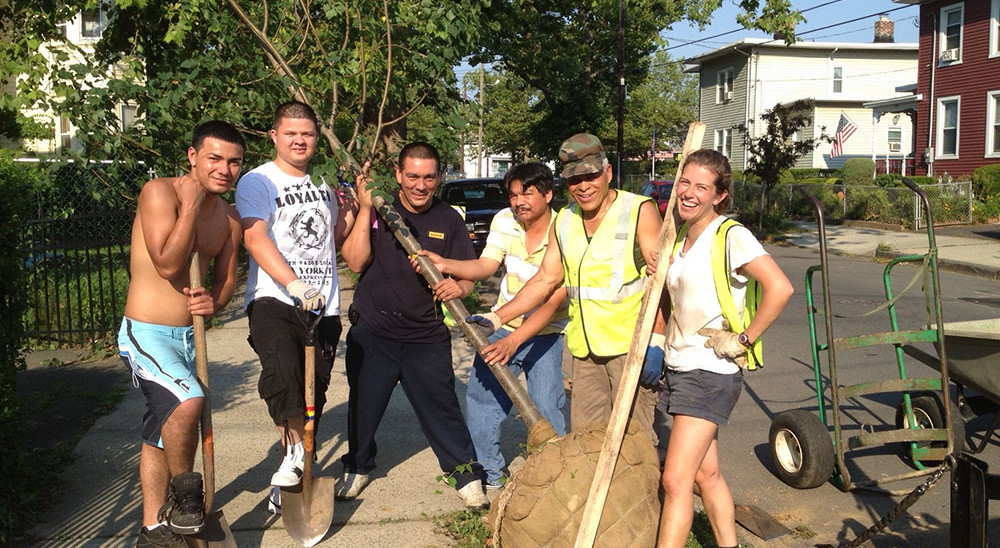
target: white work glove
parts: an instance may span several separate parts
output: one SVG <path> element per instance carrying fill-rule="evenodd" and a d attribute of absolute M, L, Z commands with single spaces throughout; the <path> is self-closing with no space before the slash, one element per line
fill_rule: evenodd
<path fill-rule="evenodd" d="M 738 342 L 738 334 L 731 331 L 728 322 L 724 320 L 721 329 L 707 328 L 703 328 L 696 333 L 709 339 L 704 342 L 704 347 L 713 349 L 717 357 L 727 359 L 732 359 L 740 368 L 747 368 L 747 349 Z"/>
<path fill-rule="evenodd" d="M 491 311 L 483 314 L 471 315 L 465 318 L 465 322 L 471 324 L 477 324 L 487 329 L 490 329 L 490 335 L 497 330 L 503 325 L 500 320 L 499 316 L 495 313 Z"/>
<path fill-rule="evenodd" d="M 297 279 L 287 284 L 286 289 L 295 304 L 303 311 L 322 310 L 325 306 L 325 297 L 315 288 L 300 279 Z"/>

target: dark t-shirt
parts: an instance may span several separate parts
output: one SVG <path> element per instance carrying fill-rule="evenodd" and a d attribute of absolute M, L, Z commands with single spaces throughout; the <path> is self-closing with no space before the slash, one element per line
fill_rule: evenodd
<path fill-rule="evenodd" d="M 432 292 L 423 276 L 415 272 L 409 262 L 407 253 L 380 217 L 374 214 L 375 226 L 372 230 L 372 262 L 360 277 L 354 296 L 354 305 L 363 323 L 377 335 L 390 340 L 402 342 L 437 343 L 450 340 L 449 332 L 443 321 L 440 305 L 434 301 Z M 464 221 L 458 212 L 444 202 L 434 197 L 431 207 L 423 213 L 414 213 L 399 205 L 399 198 L 397 193 L 394 207 L 422 248 L 448 258 L 463 260 L 475 259 L 476 255 Z"/>

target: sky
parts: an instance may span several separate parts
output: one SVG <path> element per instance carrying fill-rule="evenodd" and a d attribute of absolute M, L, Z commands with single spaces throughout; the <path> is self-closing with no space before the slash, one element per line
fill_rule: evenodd
<path fill-rule="evenodd" d="M 807 21 L 798 25 L 797 33 L 802 40 L 822 42 L 872 42 L 875 22 L 881 12 L 895 22 L 894 29 L 895 42 L 916 42 L 918 37 L 917 23 L 919 12 L 918 5 L 899 4 L 888 0 L 792 0 L 793 7 L 803 13 Z M 722 0 L 722 6 L 713 14 L 712 23 L 703 30 L 684 22 L 676 23 L 661 34 L 668 40 L 668 50 L 673 58 L 685 58 L 699 55 L 747 37 L 771 38 L 763 32 L 744 29 L 736 20 L 739 9 L 736 0 Z"/>

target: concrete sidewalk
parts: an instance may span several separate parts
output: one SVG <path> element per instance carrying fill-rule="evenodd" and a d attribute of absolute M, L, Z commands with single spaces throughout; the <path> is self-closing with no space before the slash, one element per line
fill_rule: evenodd
<path fill-rule="evenodd" d="M 207 331 L 215 440 L 216 492 L 215 507 L 222 508 L 240 547 L 295 547 L 283 528 L 281 519 L 267 512 L 265 500 L 271 475 L 281 461 L 276 431 L 257 392 L 259 361 L 247 343 L 248 321 L 239 309 L 223 318 L 224 326 Z M 432 547 L 453 546 L 455 542 L 438 530 L 433 518 L 464 508 L 454 489 L 435 479 L 442 474 L 436 458 L 429 448 L 402 390 L 396 390 L 377 436 L 379 451 L 375 478 L 357 501 L 336 501 L 332 529 L 318 547 Z M 78 457 L 64 473 L 63 500 L 46 513 L 46 520 L 29 533 L 38 540 L 35 546 L 134 547 L 141 517 L 138 465 L 140 426 L 145 402 L 139 390 L 132 388 L 115 412 L 100 418 L 74 449 Z M 339 458 L 346 450 L 346 414 L 348 390 L 343 360 L 345 344 L 341 339 L 318 441 L 318 462 L 313 474 L 339 478 L 343 470 Z M 460 401 L 464 404 L 464 392 L 471 366 L 472 348 L 455 334 L 452 342 Z M 505 455 L 516 457 L 525 434 L 523 423 L 510 417 L 505 426 Z M 352 297 L 352 291 L 343 292 L 344 310 Z M 201 469 L 201 455 L 196 458 L 196 471 Z"/>
<path fill-rule="evenodd" d="M 248 321 L 238 306 L 220 317 L 223 326 L 207 332 L 213 404 L 216 462 L 216 508 L 222 508 L 241 547 L 294 547 L 279 519 L 265 511 L 270 477 L 280 461 L 277 434 L 256 391 L 259 368 L 257 358 L 247 343 Z M 442 473 L 401 390 L 396 390 L 377 437 L 380 447 L 376 478 L 355 502 L 336 501 L 333 527 L 319 546 L 417 548 L 453 546 L 457 543 L 438 530 L 433 518 L 461 509 L 463 504 L 453 489 L 435 479 Z M 74 449 L 78 458 L 63 472 L 64 488 L 61 501 L 46 513 L 46 520 L 29 532 L 41 547 L 133 547 L 140 523 L 140 494 L 138 474 L 139 437 L 144 400 L 138 389 L 131 389 L 117 410 L 100 418 Z M 827 226 L 828 248 L 833 253 L 873 257 L 894 253 L 924 253 L 928 247 L 926 234 L 841 225 Z M 338 459 L 346 450 L 346 411 L 348 391 L 343 359 L 345 344 L 339 346 L 319 440 L 317 475 L 339 478 L 343 470 Z M 940 236 L 937 240 L 941 267 L 959 269 L 996 279 L 1000 276 L 1000 244 L 987 239 Z M 462 404 L 473 355 L 471 347 L 457 335 L 453 335 L 453 356 Z M 525 435 L 524 423 L 512 416 L 504 425 L 503 448 L 508 460 L 519 454 Z M 817 226 L 803 223 L 801 232 L 787 235 L 788 245 L 818 248 Z M 344 311 L 354 295 L 348 290 L 341 295 Z"/>
<path fill-rule="evenodd" d="M 825 227 L 828 252 L 846 255 L 889 258 L 901 255 L 926 253 L 929 246 L 929 239 L 926 231 L 899 231 L 862 226 L 839 224 L 829 224 Z M 938 249 L 938 264 L 941 268 L 1000 280 L 1000 241 L 983 238 L 976 238 L 942 235 L 935 235 L 935 242 Z M 787 244 L 802 247 L 819 249 L 819 237 L 817 225 L 811 222 L 800 222 L 796 224 L 800 231 L 785 235 Z"/>

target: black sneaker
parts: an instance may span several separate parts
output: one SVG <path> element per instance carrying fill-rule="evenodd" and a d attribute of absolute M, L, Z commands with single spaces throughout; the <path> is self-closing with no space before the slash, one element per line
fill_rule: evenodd
<path fill-rule="evenodd" d="M 201 475 L 196 472 L 188 472 L 171 478 L 168 498 L 158 515 L 160 522 L 166 521 L 173 532 L 182 535 L 198 534 L 204 526 L 204 503 L 202 481 Z"/>
<path fill-rule="evenodd" d="M 181 536 L 175 533 L 165 526 L 160 526 L 151 531 L 145 527 L 141 527 L 136 544 L 136 548 L 187 548 L 187 545 Z"/>

